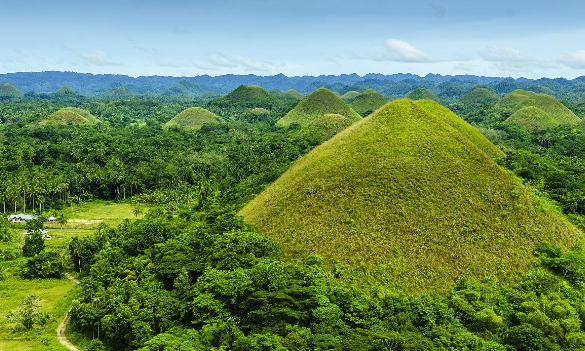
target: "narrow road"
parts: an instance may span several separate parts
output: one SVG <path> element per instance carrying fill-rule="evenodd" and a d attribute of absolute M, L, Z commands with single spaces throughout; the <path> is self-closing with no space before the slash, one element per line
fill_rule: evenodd
<path fill-rule="evenodd" d="M 58 341 L 67 348 L 72 351 L 80 351 L 67 337 L 65 333 L 67 325 L 69 321 L 71 308 L 66 313 L 66 315 L 57 328 L 56 332 Z M 63 275 L 68 279 L 77 284 L 79 284 L 79 280 L 67 273 Z"/>

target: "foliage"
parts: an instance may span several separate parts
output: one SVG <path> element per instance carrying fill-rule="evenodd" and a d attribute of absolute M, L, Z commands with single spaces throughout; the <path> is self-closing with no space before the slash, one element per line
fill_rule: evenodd
<path fill-rule="evenodd" d="M 40 297 L 33 295 L 29 295 L 21 302 L 21 307 L 15 310 L 11 310 L 8 314 L 8 318 L 15 323 L 27 329 L 32 329 L 35 324 L 41 325 L 45 325 L 49 320 L 49 314 L 39 311 L 39 303 Z"/>
<path fill-rule="evenodd" d="M 31 234 L 26 236 L 24 244 L 22 248 L 22 252 L 24 257 L 33 257 L 37 255 L 43 251 L 45 247 L 42 230 L 33 230 Z"/>

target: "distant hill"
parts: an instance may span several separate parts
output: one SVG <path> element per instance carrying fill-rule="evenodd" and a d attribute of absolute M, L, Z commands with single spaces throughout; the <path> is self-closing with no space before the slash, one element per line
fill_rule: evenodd
<path fill-rule="evenodd" d="M 409 92 L 405 95 L 405 98 L 413 100 L 420 100 L 427 99 L 435 101 L 441 103 L 441 101 L 434 93 L 429 90 L 425 88 L 418 88 Z"/>
<path fill-rule="evenodd" d="M 545 130 L 559 125 L 559 122 L 544 111 L 537 107 L 533 106 L 529 106 L 519 109 L 503 122 L 506 124 L 524 127 L 527 131 L 532 132 Z"/>
<path fill-rule="evenodd" d="M 22 92 L 12 85 L 8 83 L 4 83 L 0 85 L 0 100 L 4 99 L 21 98 L 25 95 Z"/>
<path fill-rule="evenodd" d="M 220 119 L 216 115 L 209 111 L 203 108 L 199 107 L 192 107 L 183 111 L 178 114 L 173 118 L 163 125 L 165 128 L 174 127 L 181 127 L 194 130 L 198 130 L 205 124 L 210 124 L 219 123 Z"/>
<path fill-rule="evenodd" d="M 206 92 L 204 89 L 197 85 L 189 82 L 185 80 L 182 80 L 174 85 L 174 86 L 168 89 L 163 95 L 168 96 L 175 96 L 188 95 L 194 97 L 198 97 L 202 95 Z"/>
<path fill-rule="evenodd" d="M 533 106 L 539 108 L 561 124 L 572 125 L 579 124 L 580 120 L 576 115 L 554 97 L 544 94 L 539 94 L 520 90 L 516 90 L 507 95 L 496 105 L 496 109 L 503 113 L 511 114 L 525 107 Z"/>
<path fill-rule="evenodd" d="M 100 122 L 97 118 L 92 115 L 87 111 L 79 108 L 71 107 L 67 107 L 59 110 L 55 112 L 39 123 L 42 125 L 58 124 L 65 125 L 94 125 Z"/>
<path fill-rule="evenodd" d="M 101 98 L 109 100 L 122 100 L 133 99 L 137 97 L 137 96 L 138 95 L 128 88 L 124 86 L 114 88 L 108 91 L 104 92 L 101 96 Z"/>
<path fill-rule="evenodd" d="M 321 88 L 305 97 L 296 107 L 279 120 L 277 121 L 276 126 L 285 127 L 290 125 L 296 123 L 302 126 L 307 126 L 325 114 L 337 114 L 348 117 L 353 121 L 357 121 L 362 118 L 339 97 L 329 90 L 324 88 Z"/>
<path fill-rule="evenodd" d="M 285 92 L 285 94 L 286 94 L 296 98 L 300 100 L 302 100 L 304 97 L 301 93 L 293 89 L 290 89 Z"/>
<path fill-rule="evenodd" d="M 350 107 L 363 117 L 364 117 L 370 114 L 387 103 L 388 101 L 383 95 L 371 89 L 367 89 L 367 90 L 360 94 L 355 97 L 350 105 Z"/>
<path fill-rule="evenodd" d="M 470 106 L 491 106 L 497 104 L 501 100 L 500 96 L 494 92 L 488 89 L 484 88 L 476 88 L 464 96 L 459 102 L 460 104 Z"/>
<path fill-rule="evenodd" d="M 353 102 L 354 99 L 361 94 L 360 92 L 356 91 L 349 91 L 340 96 L 346 103 L 350 103 Z"/>
<path fill-rule="evenodd" d="M 225 96 L 217 98 L 210 102 L 210 105 L 221 107 L 247 107 L 252 108 L 259 107 L 261 108 L 270 109 L 279 104 L 279 101 L 277 97 L 271 94 L 263 88 L 259 86 L 246 86 L 242 85 L 237 88 Z"/>
<path fill-rule="evenodd" d="M 284 174 L 240 211 L 245 220 L 253 224 L 259 232 L 272 238 L 285 247 L 285 258 L 289 260 L 301 259 L 313 254 L 321 255 L 328 264 L 336 266 L 343 278 L 367 284 L 374 282 L 416 293 L 435 290 L 444 290 L 463 277 L 478 279 L 487 276 L 497 277 L 503 283 L 509 282 L 531 267 L 533 252 L 538 242 L 547 241 L 567 248 L 580 239 L 582 234 L 566 220 L 531 195 L 531 191 L 494 162 L 479 146 L 490 142 L 485 139 L 472 141 L 460 129 L 472 128 L 462 120 L 450 124 L 432 111 L 444 111 L 435 102 L 416 102 L 403 99 L 394 101 L 325 142 L 300 159 Z"/>

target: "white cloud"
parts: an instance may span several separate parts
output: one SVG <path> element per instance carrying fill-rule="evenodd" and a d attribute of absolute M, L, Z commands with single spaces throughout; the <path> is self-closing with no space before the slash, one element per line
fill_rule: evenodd
<path fill-rule="evenodd" d="M 235 69 L 242 69 L 249 72 L 273 72 L 277 70 L 279 66 L 273 63 L 265 62 L 252 61 L 249 57 L 237 55 L 230 57 L 226 56 L 221 53 L 215 53 L 209 56 L 209 60 L 210 64 L 216 67 Z"/>
<path fill-rule="evenodd" d="M 495 62 L 509 61 L 518 62 L 525 61 L 529 61 L 529 59 L 521 54 L 517 49 L 511 48 L 501 48 L 493 45 L 483 50 L 480 50 L 479 53 L 481 57 L 488 61 Z"/>
<path fill-rule="evenodd" d="M 564 65 L 574 69 L 585 69 L 585 50 L 581 50 L 563 55 L 557 59 L 557 62 Z"/>
<path fill-rule="evenodd" d="M 84 53 L 74 49 L 66 48 L 68 50 L 73 52 L 86 63 L 96 66 L 124 66 L 124 64 L 110 59 L 104 51 L 99 51 L 99 50 L 94 53 Z"/>
<path fill-rule="evenodd" d="M 427 54 L 411 45 L 411 44 L 405 41 L 398 39 L 390 39 L 385 42 L 385 47 L 386 51 L 383 55 L 376 58 L 376 60 L 381 61 L 408 62 L 418 63 L 423 62 L 432 62 L 431 58 Z"/>

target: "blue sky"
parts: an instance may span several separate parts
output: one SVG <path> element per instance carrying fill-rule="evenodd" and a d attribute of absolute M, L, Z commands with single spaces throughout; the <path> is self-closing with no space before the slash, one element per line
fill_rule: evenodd
<path fill-rule="evenodd" d="M 311 75 L 353 73 L 412 73 L 423 75 L 429 73 L 524 77 L 577 77 L 585 74 L 585 21 L 580 17 L 585 11 L 585 3 L 578 1 L 559 1 L 549 4 L 533 1 L 417 1 L 343 1 L 323 0 L 175 1 L 129 0 L 76 1 L 0 0 L 0 25 L 3 34 L 0 38 L 0 73 L 27 71 L 60 70 L 95 73 L 114 73 L 132 75 L 166 75 L 179 76 L 235 74 L 262 74 Z"/>

